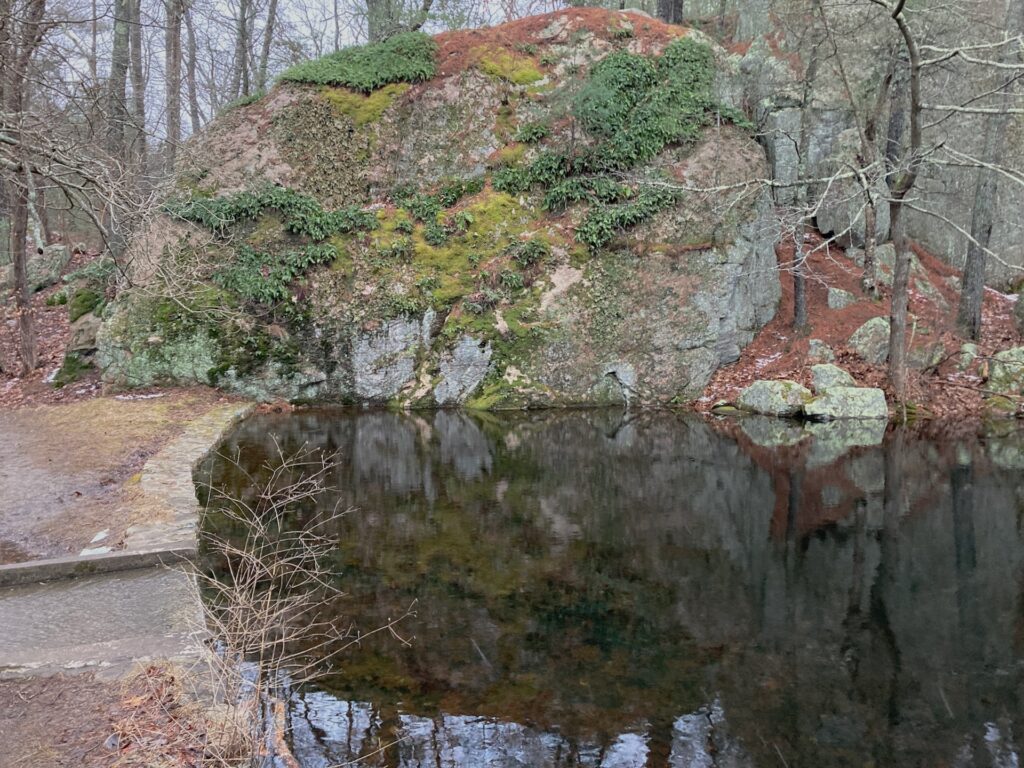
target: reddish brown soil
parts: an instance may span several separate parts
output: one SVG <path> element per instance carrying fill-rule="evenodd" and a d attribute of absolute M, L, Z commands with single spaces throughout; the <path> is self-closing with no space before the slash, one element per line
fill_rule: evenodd
<path fill-rule="evenodd" d="M 860 281 L 863 272 L 838 248 L 816 251 L 808 262 L 808 329 L 802 334 L 793 329 L 793 281 L 790 272 L 782 271 L 782 298 L 777 315 L 744 351 L 740 361 L 717 371 L 696 406 L 706 412 L 718 401 L 735 401 L 741 389 L 757 379 L 791 379 L 810 386 L 810 364 L 806 359 L 809 339 L 814 338 L 827 342 L 836 353 L 836 363 L 850 372 L 860 385 L 884 388 L 892 402 L 894 394 L 889 386 L 885 366 L 867 364 L 848 349 L 846 343 L 852 333 L 870 318 L 889 315 L 889 296 L 886 288 L 879 302 L 865 298 L 842 310 L 828 309 L 826 292 L 831 285 L 861 296 Z M 945 279 L 959 273 L 919 246 L 913 247 L 931 283 L 949 305 L 945 308 L 911 287 L 910 312 L 917 317 L 917 328 L 912 344 L 915 348 L 941 340 L 948 358 L 935 369 L 912 371 L 908 401 L 919 405 L 929 415 L 947 420 L 979 416 L 982 412 L 988 356 L 1022 341 L 1013 324 L 1013 300 L 993 290 L 987 291 L 983 309 L 983 335 L 979 343 L 980 359 L 968 372 L 957 372 L 958 351 L 964 340 L 956 333 L 955 320 L 958 293 Z M 776 248 L 781 266 L 792 262 L 792 243 Z M 821 237 L 813 236 L 812 245 L 820 245 Z"/>

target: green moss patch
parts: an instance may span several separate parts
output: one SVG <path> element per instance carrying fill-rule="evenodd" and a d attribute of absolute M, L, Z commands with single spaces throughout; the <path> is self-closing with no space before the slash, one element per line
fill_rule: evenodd
<path fill-rule="evenodd" d="M 377 122 L 389 106 L 399 97 L 408 91 L 410 87 L 407 83 L 393 83 L 367 94 L 340 87 L 325 87 L 320 94 L 331 103 L 337 111 L 349 117 L 357 127 Z"/>
<path fill-rule="evenodd" d="M 103 294 L 90 288 L 83 288 L 76 291 L 68 302 L 69 321 L 73 323 L 84 315 L 97 309 L 103 302 L 104 298 Z"/>
<path fill-rule="evenodd" d="M 81 379 L 84 374 L 94 368 L 93 364 L 76 353 L 71 352 L 66 355 L 61 366 L 53 380 L 53 386 L 56 388 L 62 388 L 71 384 Z"/>
<path fill-rule="evenodd" d="M 347 48 L 318 59 L 297 64 L 284 72 L 280 79 L 284 81 L 322 85 L 342 86 L 366 93 L 393 83 L 415 83 L 430 79 L 435 75 L 437 46 L 432 38 L 422 32 L 412 32 L 393 36 L 383 42 Z"/>
<path fill-rule="evenodd" d="M 531 58 L 523 56 L 516 56 L 504 50 L 495 51 L 484 49 L 477 49 L 474 53 L 477 60 L 477 68 L 491 77 L 521 86 L 529 85 L 543 79 L 544 75 L 539 70 Z"/>

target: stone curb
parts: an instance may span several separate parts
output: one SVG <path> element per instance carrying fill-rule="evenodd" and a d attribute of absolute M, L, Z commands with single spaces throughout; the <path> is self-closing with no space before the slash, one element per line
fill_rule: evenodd
<path fill-rule="evenodd" d="M 119 551 L 109 553 L 83 556 L 72 556 L 0 565 L 0 587 L 19 586 L 48 581 L 75 578 L 122 571 L 180 564 L 194 561 L 196 554 L 195 543 L 186 541 L 174 546 L 150 550 L 139 550 L 131 552 Z"/>
<path fill-rule="evenodd" d="M 189 424 L 184 431 L 147 462 L 142 471 L 141 483 L 144 494 L 169 513 L 169 520 L 132 526 L 126 532 L 124 549 L 92 554 L 86 554 L 0 565 L 0 587 L 21 585 L 107 573 L 192 562 L 196 557 L 196 534 L 199 512 L 193 481 L 193 472 L 200 462 L 217 447 L 231 429 L 255 410 L 254 402 L 216 408 Z"/>
<path fill-rule="evenodd" d="M 184 432 L 148 461 L 142 470 L 140 484 L 146 498 L 168 511 L 168 520 L 139 524 L 128 527 L 125 536 L 124 549 L 129 552 L 169 547 L 184 541 L 190 542 L 194 549 L 199 516 L 193 473 L 203 459 L 216 449 L 232 428 L 256 409 L 254 403 L 228 405 L 214 409 L 187 426 Z"/>

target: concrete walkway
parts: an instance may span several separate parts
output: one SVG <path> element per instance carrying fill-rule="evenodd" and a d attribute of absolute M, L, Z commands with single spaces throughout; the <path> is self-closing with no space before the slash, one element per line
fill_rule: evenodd
<path fill-rule="evenodd" d="M 194 468 L 254 406 L 250 404 L 229 403 L 205 410 L 145 463 L 136 480 L 138 491 L 133 498 L 142 512 L 138 523 L 125 530 L 120 548 L 107 547 L 101 538 L 80 555 L 10 564 L 0 567 L 0 677 L 49 674 L 62 671 L 89 669 L 119 674 L 138 662 L 161 660 L 184 660 L 197 654 L 201 636 L 202 605 L 185 561 L 195 554 L 199 510 L 192 478 Z"/>
<path fill-rule="evenodd" d="M 89 670 L 119 677 L 137 663 L 160 660 L 184 662 L 196 659 L 203 612 L 197 602 L 192 578 L 183 571 L 166 568 L 152 568 L 90 577 L 0 589 L 0 677 L 29 674 L 44 675 L 73 670 Z"/>

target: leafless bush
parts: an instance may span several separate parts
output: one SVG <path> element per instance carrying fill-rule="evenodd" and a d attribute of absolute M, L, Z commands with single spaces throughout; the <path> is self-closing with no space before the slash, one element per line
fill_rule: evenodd
<path fill-rule="evenodd" d="M 329 558 L 338 543 L 330 533 L 338 519 L 353 510 L 317 507 L 330 493 L 327 481 L 336 465 L 336 457 L 308 446 L 287 455 L 278 446 L 274 460 L 265 466 L 266 480 L 248 474 L 235 458 L 232 463 L 248 480 L 250 493 L 241 499 L 211 487 L 205 515 L 218 514 L 231 535 L 204 532 L 201 537 L 203 553 L 215 567 L 201 570 L 196 580 L 204 608 L 204 631 L 208 633 L 205 658 L 213 677 L 213 692 L 220 703 L 207 719 L 207 758 L 212 765 L 256 765 L 287 752 L 284 715 L 288 688 L 311 681 L 367 636 L 388 632 L 403 644 L 408 642 L 396 632 L 401 621 L 413 614 L 413 605 L 403 614 L 368 632 L 362 632 L 352 623 L 339 621 L 335 609 L 344 594 L 336 585 Z M 316 509 L 301 526 L 294 523 L 294 513 Z"/>

